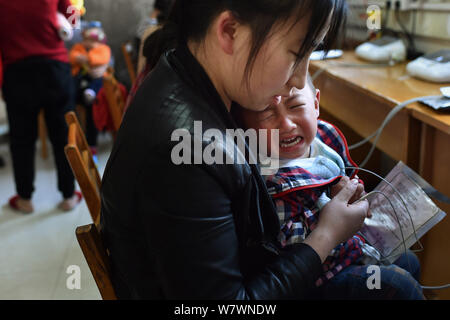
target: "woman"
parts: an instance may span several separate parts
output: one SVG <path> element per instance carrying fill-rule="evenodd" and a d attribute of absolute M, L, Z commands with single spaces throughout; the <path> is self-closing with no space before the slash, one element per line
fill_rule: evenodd
<path fill-rule="evenodd" d="M 114 286 L 119 299 L 298 299 L 315 297 L 314 283 L 321 271 L 321 264 L 331 249 L 360 229 L 368 211 L 368 204 L 364 201 L 351 205 L 347 204 L 359 184 L 348 181 L 339 193 L 323 211 L 317 227 L 305 241 L 282 251 L 276 241 L 279 228 L 278 217 L 256 166 L 249 164 L 206 164 L 201 160 L 202 152 L 186 152 L 181 155 L 194 163 L 174 164 L 173 151 L 181 139 L 174 133 L 181 129 L 193 136 L 199 125 L 205 130 L 213 128 L 223 133 L 236 127 L 228 112 L 233 102 L 252 110 L 262 110 L 272 102 L 288 95 L 292 87 L 304 88 L 310 52 L 322 41 L 327 48 L 333 43 L 344 16 L 345 4 L 343 0 L 268 0 L 262 1 L 176 0 L 168 22 L 154 40 L 177 39 L 177 49 L 166 52 L 141 86 L 125 116 L 104 174 L 102 185 L 102 232 L 111 257 Z M 206 147 L 211 141 L 204 136 L 201 147 Z M 223 148 L 223 154 L 238 149 L 233 145 L 234 150 Z"/>
<path fill-rule="evenodd" d="M 62 39 L 58 36 L 56 20 L 57 11 L 63 13 L 70 20 L 69 8 L 71 4 L 69 0 L 12 1 L 0 0 L 0 46 L 4 68 L 4 79 L 3 92 L 8 114 L 10 145 L 17 195 L 9 199 L 9 206 L 22 213 L 32 213 L 34 209 L 32 198 L 34 192 L 35 164 L 35 147 L 37 135 L 38 115 L 43 108 L 49 138 L 51 142 L 56 167 L 58 188 L 63 198 L 59 205 L 60 210 L 69 211 L 75 208 L 81 200 L 81 193 L 75 190 L 75 183 L 73 174 L 64 152 L 64 148 L 67 143 L 67 127 L 64 117 L 65 113 L 74 108 L 74 91 L 67 50 Z"/>

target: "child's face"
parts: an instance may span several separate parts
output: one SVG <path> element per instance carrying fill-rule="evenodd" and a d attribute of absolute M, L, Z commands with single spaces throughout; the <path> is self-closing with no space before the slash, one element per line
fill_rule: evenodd
<path fill-rule="evenodd" d="M 281 99 L 279 103 L 274 103 L 265 110 L 258 112 L 246 110 L 242 109 L 242 118 L 246 127 L 256 129 L 268 129 L 268 137 L 272 137 L 271 130 L 275 129 L 279 129 L 279 159 L 292 159 L 300 157 L 306 154 L 317 133 L 317 120 L 319 116 L 319 110 L 320 92 L 318 89 L 314 95 L 308 84 L 302 89 L 293 88 L 290 96 Z M 271 139 L 268 139 L 268 143 L 267 147 L 269 154 L 272 154 L 271 147 Z"/>

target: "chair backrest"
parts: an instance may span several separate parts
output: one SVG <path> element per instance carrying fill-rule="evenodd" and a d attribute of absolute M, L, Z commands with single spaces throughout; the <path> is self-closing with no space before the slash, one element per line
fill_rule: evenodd
<path fill-rule="evenodd" d="M 109 110 L 113 124 L 115 133 L 119 130 L 121 124 L 126 102 L 125 98 L 123 95 L 118 82 L 112 74 L 110 72 L 104 76 L 103 81 L 103 86 L 108 104 Z"/>
<path fill-rule="evenodd" d="M 100 193 L 101 179 L 98 171 L 93 159 L 91 151 L 85 137 L 75 113 L 71 111 L 66 114 L 65 116 L 68 127 L 68 143 L 65 148 L 65 153 L 74 175 L 80 186 L 81 191 L 85 200 L 91 215 L 93 222 L 98 226 L 100 222 L 100 210 L 101 206 Z"/>
<path fill-rule="evenodd" d="M 105 248 L 99 229 L 95 224 L 90 224 L 77 227 L 76 232 L 77 239 L 99 290 L 101 295 L 104 300 L 116 300 L 117 298 L 112 284 L 111 273 L 110 260 L 108 252 Z"/>
<path fill-rule="evenodd" d="M 130 41 L 126 41 L 128 42 L 122 43 L 121 48 L 127 67 L 130 78 L 132 84 L 134 84 L 134 83 L 136 79 L 136 67 L 134 64 L 132 59 L 133 47 L 132 43 Z"/>

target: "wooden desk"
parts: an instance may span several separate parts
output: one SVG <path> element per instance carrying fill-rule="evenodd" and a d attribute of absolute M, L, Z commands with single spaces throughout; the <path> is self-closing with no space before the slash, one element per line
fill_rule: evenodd
<path fill-rule="evenodd" d="M 439 88 L 450 84 L 434 84 L 409 77 L 406 72 L 406 63 L 388 67 L 378 67 L 364 68 L 343 66 L 343 64 L 366 64 L 366 62 L 359 60 L 353 52 L 345 52 L 342 58 L 325 61 L 311 61 L 309 74 L 313 75 L 321 69 L 325 70 L 318 75 L 314 82 L 317 88 L 321 90 L 321 108 L 333 117 L 344 123 L 360 136 L 365 137 L 374 132 L 380 125 L 389 111 L 399 103 L 416 97 L 440 94 Z M 439 113 L 419 103 L 414 103 L 398 113 L 386 127 L 377 145 L 379 149 L 394 159 L 403 162 L 416 171 L 440 192 L 450 197 L 450 113 Z M 450 218 L 446 217 L 421 240 L 425 249 L 419 256 L 422 266 L 422 284 L 429 286 L 450 283 Z M 450 299 L 450 289 L 434 291 L 440 299 Z M 444 211 L 450 214 L 450 205 L 437 203 Z"/>

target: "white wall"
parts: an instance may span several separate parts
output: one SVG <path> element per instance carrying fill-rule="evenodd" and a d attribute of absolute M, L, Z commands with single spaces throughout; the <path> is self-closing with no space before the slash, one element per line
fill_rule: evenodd
<path fill-rule="evenodd" d="M 122 43 L 135 37 L 136 31 L 140 21 L 152 11 L 154 0 L 85 0 L 86 13 L 85 20 L 98 20 L 102 22 L 105 31 L 115 59 L 115 66 L 116 74 L 120 81 L 125 82 L 129 81 L 126 65 L 120 47 Z"/>
<path fill-rule="evenodd" d="M 426 53 L 432 52 L 444 48 L 450 48 L 450 0 L 417 0 L 415 5 L 424 9 L 417 9 L 416 18 L 416 43 L 417 49 Z M 385 2 L 384 0 L 347 0 L 351 9 L 351 14 L 347 24 L 349 25 L 347 35 L 362 41 L 367 36 L 368 32 L 364 15 L 369 4 L 376 4 L 382 7 Z M 408 30 L 411 31 L 413 24 L 413 11 L 400 12 L 400 18 Z M 391 9 L 390 15 L 388 21 L 388 27 L 397 31 L 401 31 L 400 25 L 396 21 L 393 9 Z"/>

